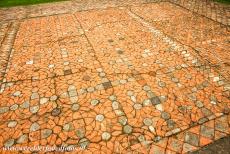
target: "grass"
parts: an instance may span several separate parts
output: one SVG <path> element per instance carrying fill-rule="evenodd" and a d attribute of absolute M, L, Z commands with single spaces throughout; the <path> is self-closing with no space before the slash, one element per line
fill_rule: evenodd
<path fill-rule="evenodd" d="M 0 0 L 0 7 L 9 7 L 13 6 L 28 5 L 43 3 L 54 2 L 61 1 L 65 1 L 63 0 Z"/>
<path fill-rule="evenodd" d="M 230 0 L 216 0 L 214 1 L 226 4 L 230 4 Z"/>

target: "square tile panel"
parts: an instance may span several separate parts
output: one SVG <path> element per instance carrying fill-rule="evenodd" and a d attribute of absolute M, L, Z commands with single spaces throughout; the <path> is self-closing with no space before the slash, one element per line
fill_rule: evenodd
<path fill-rule="evenodd" d="M 221 66 L 219 69 L 227 79 L 229 75 L 229 52 L 227 52 L 229 47 L 228 43 L 230 38 L 229 37 L 229 32 L 228 27 L 218 23 L 214 21 L 194 13 L 175 5 L 171 3 L 167 3 L 149 4 L 145 4 L 141 6 L 133 7 L 131 9 L 134 13 L 140 16 L 152 24 L 152 25 L 166 34 L 181 42 L 182 43 L 192 47 L 196 49 L 199 55 L 204 59 L 215 65 Z"/>
<path fill-rule="evenodd" d="M 40 115 L 40 116 L 46 113 L 46 112 L 50 112 L 55 106 L 57 97 L 55 94 L 55 90 L 54 81 L 53 79 L 45 79 L 45 80 L 30 82 L 32 81 L 20 81 L 15 83 L 13 82 L 2 84 L 0 96 L 0 103 L 1 101 L 0 107 L 1 115 L 0 113 L 1 122 L 12 120 L 27 120 L 33 116 L 34 115 Z"/>
<path fill-rule="evenodd" d="M 34 46 L 15 48 L 13 52 L 13 56 L 11 60 L 9 70 L 6 76 L 6 81 L 13 81 L 29 79 L 37 80 L 57 76 L 68 74 L 68 70 L 71 73 L 81 72 L 82 69 L 90 69 L 94 70 L 100 66 L 100 64 L 94 56 L 95 55 L 92 49 L 85 36 L 81 35 L 82 36 L 71 36 L 67 38 L 54 42 L 42 44 L 38 44 Z"/>

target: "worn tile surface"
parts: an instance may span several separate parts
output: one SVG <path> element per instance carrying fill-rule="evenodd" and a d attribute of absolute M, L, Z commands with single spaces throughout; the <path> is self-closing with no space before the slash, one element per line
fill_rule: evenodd
<path fill-rule="evenodd" d="M 229 66 L 230 56 L 228 52 L 229 44 L 229 27 L 227 27 L 210 19 L 203 17 L 198 14 L 195 14 L 184 9 L 179 6 L 175 6 L 174 4 L 159 3 L 159 4 L 146 5 L 142 5 L 142 7 L 133 7 L 132 11 L 146 20 L 152 23 L 152 25 L 156 27 L 166 34 L 172 37 L 178 41 L 184 44 L 188 45 L 196 50 L 196 51 L 202 58 L 206 60 L 219 69 L 222 73 L 227 79 L 229 76 Z M 159 15 L 158 15 L 160 11 L 162 13 Z"/>
<path fill-rule="evenodd" d="M 0 25 L 0 65 L 0 148 L 2 153 L 8 153 L 4 149 L 8 147 L 37 146 L 74 147 L 83 153 L 184 153 L 195 151 L 213 142 L 230 134 L 230 108 L 229 39 L 229 27 L 225 17 L 229 15 L 229 8 L 212 2 L 207 2 L 169 1 L 165 2 L 157 1 L 140 1 L 97 1 L 93 2 L 70 1 L 43 5 L 0 9 L 0 17 L 2 21 Z M 208 8 L 213 5 L 223 9 L 213 17 L 213 10 Z M 32 152 L 22 150 L 22 154 Z M 219 15 L 223 15 L 222 20 L 219 19 Z M 12 12 L 9 16 L 6 12 Z"/>

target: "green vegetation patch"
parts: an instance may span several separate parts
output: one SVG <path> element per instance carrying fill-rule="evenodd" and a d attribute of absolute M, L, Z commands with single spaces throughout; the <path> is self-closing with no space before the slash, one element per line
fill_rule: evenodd
<path fill-rule="evenodd" d="M 0 7 L 5 7 L 16 6 L 25 5 L 29 5 L 43 3 L 56 2 L 61 1 L 65 1 L 63 0 L 0 0 Z"/>
<path fill-rule="evenodd" d="M 216 0 L 214 1 L 226 4 L 230 4 L 230 0 Z"/>

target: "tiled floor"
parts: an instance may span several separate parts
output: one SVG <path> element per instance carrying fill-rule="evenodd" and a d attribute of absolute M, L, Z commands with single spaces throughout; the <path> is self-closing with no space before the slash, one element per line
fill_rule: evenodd
<path fill-rule="evenodd" d="M 41 146 L 76 147 L 78 152 L 87 153 L 185 153 L 198 150 L 202 147 L 230 134 L 230 99 L 229 36 L 229 27 L 224 23 L 188 10 L 172 2 L 161 2 L 139 1 L 127 2 L 79 3 L 72 1 L 56 3 L 57 7 L 41 17 L 32 13 L 36 9 L 41 10 L 52 7 L 50 5 L 38 6 L 33 9 L 27 8 L 27 15 L 19 19 L 2 14 L 1 18 L 7 19 L 0 24 L 1 59 L 0 92 L 0 144 L 1 152 L 8 153 L 3 147 Z M 68 5 L 71 11 L 65 11 Z M 25 154 L 31 151 L 20 151 Z M 80 6 L 85 9 L 79 11 Z M 76 151 L 71 151 L 67 153 L 76 153 Z"/>

